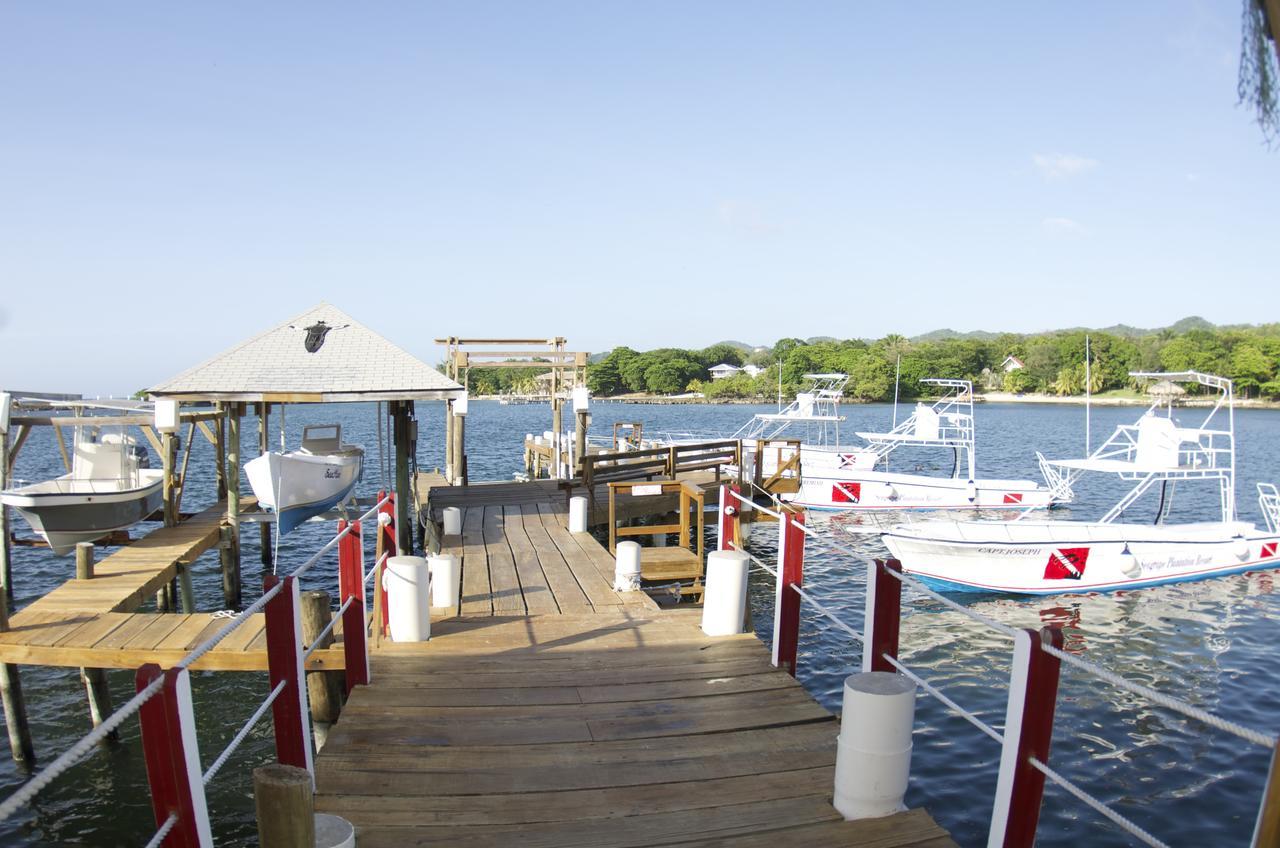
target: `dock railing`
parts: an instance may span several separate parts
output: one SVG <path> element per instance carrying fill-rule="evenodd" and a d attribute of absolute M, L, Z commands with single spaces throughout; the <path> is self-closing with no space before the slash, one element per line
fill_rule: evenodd
<path fill-rule="evenodd" d="M 582 457 L 582 472 L 579 480 L 570 481 L 570 485 L 582 485 L 586 490 L 591 511 L 596 510 L 595 489 L 598 485 L 612 482 L 660 478 L 675 479 L 678 474 L 702 470 L 716 470 L 718 480 L 723 469 L 730 467 L 742 468 L 742 442 L 737 440 L 725 440 L 673 445 L 649 449 L 592 454 Z"/>
<path fill-rule="evenodd" d="M 369 682 L 367 585 L 371 577 L 379 577 L 387 557 L 394 556 L 394 493 L 380 493 L 378 503 L 354 521 L 340 522 L 337 534 L 287 577 L 266 576 L 262 595 L 168 670 L 150 662 L 136 670 L 136 695 L 0 803 L 0 822 L 12 817 L 54 780 L 99 748 L 99 744 L 134 714 L 138 714 L 145 763 L 157 828 L 147 847 L 213 846 L 205 788 L 270 709 L 278 763 L 304 769 L 315 778 L 306 678 L 307 661 L 341 619 L 343 627 L 346 690 Z M 259 612 L 264 612 L 270 689 L 264 699 L 208 767 L 201 770 L 189 673 L 189 667 Z M 334 547 L 338 547 L 340 607 L 327 625 L 307 645 L 303 643 L 299 580 Z M 378 516 L 378 552 L 374 568 L 365 571 L 362 522 Z M 374 594 L 376 608 L 386 609 L 379 588 Z"/>
<path fill-rule="evenodd" d="M 904 572 L 897 559 L 872 560 L 806 524 L 804 513 L 775 500 L 765 504 L 754 501 L 735 485 L 724 485 L 720 492 L 719 549 L 743 551 L 757 567 L 775 578 L 773 664 L 796 675 L 802 600 L 863 647 L 861 670 L 900 673 L 1002 747 L 987 848 L 1030 848 L 1034 845 L 1046 778 L 1145 845 L 1168 848 L 1168 843 L 1145 830 L 1049 766 L 1061 665 L 1066 664 L 1100 681 L 1272 752 L 1268 780 L 1259 805 L 1251 846 L 1280 846 L 1280 750 L 1277 737 L 1220 717 L 1187 702 L 1132 681 L 1104 667 L 1064 651 L 1061 628 L 1022 629 L 1010 627 L 959 604 Z M 1012 640 L 1012 665 L 1003 731 L 992 727 L 899 660 L 902 587 L 906 586 Z M 866 567 L 866 601 L 862 632 L 856 629 L 804 589 L 803 571 L 804 551 L 809 541 Z M 774 567 L 750 553 L 741 540 L 739 512 L 747 507 L 777 518 L 779 525 L 778 559 Z"/>

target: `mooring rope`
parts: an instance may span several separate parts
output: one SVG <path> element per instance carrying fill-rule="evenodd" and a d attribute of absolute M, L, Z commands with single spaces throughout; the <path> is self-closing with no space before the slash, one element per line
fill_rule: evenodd
<path fill-rule="evenodd" d="M 284 689 L 287 681 L 282 679 L 273 689 L 255 712 L 246 722 L 216 760 L 211 764 L 202 777 L 203 784 L 207 785 L 230 757 L 247 736 Z"/>
<path fill-rule="evenodd" d="M 1169 848 L 1168 844 L 1160 840 L 1122 815 L 1114 811 L 1107 805 L 1086 792 L 1039 760 L 1034 757 L 1029 757 L 1028 762 L 1052 781 L 1082 802 L 1110 820 L 1132 835 L 1140 839 L 1154 848 Z"/>
<path fill-rule="evenodd" d="M 169 833 L 177 825 L 178 817 L 176 813 L 170 813 L 163 825 L 159 829 L 144 848 L 157 848 L 162 845 Z"/>

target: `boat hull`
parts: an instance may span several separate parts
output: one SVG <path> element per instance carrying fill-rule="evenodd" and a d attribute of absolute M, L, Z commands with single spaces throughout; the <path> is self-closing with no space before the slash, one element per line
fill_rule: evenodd
<path fill-rule="evenodd" d="M 276 512 L 279 534 L 285 535 L 307 520 L 328 511 L 347 499 L 360 479 L 363 462 L 363 450 L 352 448 L 337 454 L 315 455 L 301 451 L 267 453 L 245 464 L 245 473 L 259 504 Z"/>
<path fill-rule="evenodd" d="M 1164 526 L 1065 522 L 930 522 L 896 527 L 883 534 L 884 543 L 907 571 L 944 590 L 992 592 L 1039 595 L 1126 590 L 1279 567 L 1280 536 L 1256 531 L 1251 523 L 1225 522 Z"/>
<path fill-rule="evenodd" d="M 0 494 L 0 502 L 15 509 L 38 535 L 44 538 L 56 555 L 65 555 L 72 552 L 78 543 L 93 541 L 136 524 L 160 508 L 162 501 L 162 471 L 146 469 L 139 472 L 142 486 L 111 490 L 110 486 L 94 485 L 92 481 L 74 481 L 68 476 L 44 483 L 8 490 Z"/>
<path fill-rule="evenodd" d="M 833 510 L 945 510 L 949 509 L 1018 510 L 1046 508 L 1055 503 L 1051 492 L 1033 481 L 977 479 L 971 485 L 967 480 L 857 469 L 844 470 L 810 469 L 805 467 L 799 491 L 791 498 L 791 503 L 809 508 Z"/>

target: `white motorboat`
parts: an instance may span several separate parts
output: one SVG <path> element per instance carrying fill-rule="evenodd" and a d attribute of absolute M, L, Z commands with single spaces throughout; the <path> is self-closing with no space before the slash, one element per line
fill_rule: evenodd
<path fill-rule="evenodd" d="M 1081 473 L 1107 473 L 1135 484 L 1099 521 L 1029 519 L 1025 515 L 1012 522 L 933 520 L 897 525 L 882 534 L 884 542 L 906 570 L 949 590 L 1043 594 L 1130 589 L 1280 566 L 1280 497 L 1272 484 L 1258 485 L 1266 530 L 1236 519 L 1233 393 L 1231 380 L 1197 372 L 1137 373 L 1133 377 L 1193 383 L 1218 390 L 1218 400 L 1197 427 L 1181 427 L 1172 416 L 1171 404 L 1161 413 L 1162 399 L 1153 404 L 1134 425 L 1121 425 L 1108 440 L 1087 458 L 1050 461 L 1040 456 L 1042 469 L 1055 492 L 1066 495 Z M 1218 521 L 1167 524 L 1169 487 L 1188 482 L 1216 483 L 1222 511 Z M 1161 495 L 1155 524 L 1120 522 L 1128 509 L 1158 483 Z"/>
<path fill-rule="evenodd" d="M 0 502 L 15 509 L 48 544 L 55 554 L 64 555 L 73 551 L 77 543 L 96 540 L 138 523 L 161 507 L 163 470 L 150 468 L 146 449 L 125 433 L 103 433 L 96 427 L 77 428 L 73 451 L 71 472 L 51 480 L 11 488 L 0 492 Z"/>
<path fill-rule="evenodd" d="M 910 417 L 887 432 L 858 432 L 866 444 L 855 447 L 839 445 L 839 404 L 847 377 L 841 374 L 810 374 L 814 387 L 798 395 L 796 401 L 776 414 L 762 414 L 733 437 L 766 445 L 783 439 L 797 423 L 807 425 L 809 432 L 799 445 L 798 491 L 779 496 L 793 504 L 815 509 L 876 511 L 903 510 L 985 509 L 1022 510 L 1047 507 L 1061 499 L 1053 491 L 1030 480 L 993 479 L 977 477 L 972 383 L 966 380 L 928 379 L 920 381 L 940 388 L 943 396 L 931 404 L 919 403 Z M 889 456 L 896 450 L 909 447 L 951 450 L 954 455 L 953 471 L 949 478 L 889 470 Z M 765 450 L 763 476 L 787 472 L 784 448 Z"/>
<path fill-rule="evenodd" d="M 301 450 L 287 452 L 275 451 L 261 455 L 245 464 L 245 474 L 260 505 L 276 512 L 279 535 L 283 536 L 311 517 L 317 516 L 345 502 L 352 493 L 362 474 L 364 452 L 361 447 L 342 443 L 340 424 L 308 426 L 304 428 Z"/>

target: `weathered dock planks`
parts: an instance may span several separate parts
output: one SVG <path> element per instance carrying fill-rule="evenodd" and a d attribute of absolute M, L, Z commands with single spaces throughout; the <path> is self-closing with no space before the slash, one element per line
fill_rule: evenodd
<path fill-rule="evenodd" d="M 464 845 L 602 846 L 695 845 L 796 845 L 953 846 L 951 839 L 921 810 L 872 821 L 845 823 L 830 805 L 838 723 L 792 678 L 769 665 L 767 650 L 752 636 L 709 638 L 702 634 L 694 616 L 655 611 L 642 615 L 618 609 L 590 614 L 454 620 L 440 623 L 427 645 L 384 645 L 373 658 L 373 684 L 355 690 L 317 760 L 317 809 L 352 819 L 363 846 Z"/>

